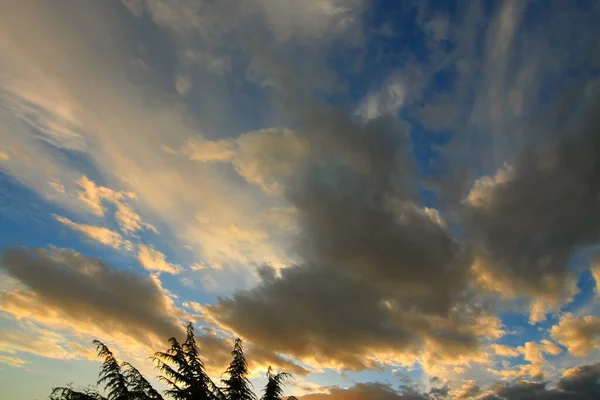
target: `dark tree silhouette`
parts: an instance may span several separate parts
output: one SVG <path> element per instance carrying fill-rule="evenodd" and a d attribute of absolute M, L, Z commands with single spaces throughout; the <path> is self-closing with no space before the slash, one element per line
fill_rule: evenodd
<path fill-rule="evenodd" d="M 224 385 L 223 391 L 228 400 L 254 400 L 257 398 L 250 388 L 251 384 L 247 377 L 249 373 L 248 366 L 243 350 L 242 341 L 238 338 L 235 342 L 233 351 L 231 353 L 233 358 L 229 366 L 225 372 L 229 378 L 221 380 Z"/>
<path fill-rule="evenodd" d="M 103 384 L 105 385 L 105 389 L 108 393 L 108 400 L 128 400 L 131 398 L 126 377 L 124 376 L 120 365 L 113 354 L 108 347 L 98 340 L 94 340 L 93 343 L 96 347 L 98 353 L 98 357 L 104 358 L 97 383 L 98 385 Z"/>
<path fill-rule="evenodd" d="M 283 387 L 287 381 L 291 378 L 291 375 L 285 372 L 281 372 L 277 374 L 273 373 L 273 369 L 269 366 L 267 373 L 267 383 L 263 391 L 263 395 L 261 400 L 280 400 L 283 395 Z"/>
<path fill-rule="evenodd" d="M 173 337 L 169 339 L 170 348 L 165 352 L 156 352 L 152 358 L 156 367 L 163 374 L 158 378 L 170 387 L 164 392 L 168 397 L 178 400 L 258 400 L 250 388 L 251 384 L 248 379 L 248 366 L 243 351 L 242 340 L 236 339 L 232 354 L 233 358 L 225 373 L 229 378 L 221 380 L 225 387 L 222 389 L 215 385 L 206 372 L 205 367 L 199 356 L 199 351 L 196 341 L 193 327 L 190 322 L 186 328 L 186 338 L 182 345 Z M 76 390 L 69 386 L 53 388 L 49 400 L 163 400 L 162 396 L 136 368 L 127 362 L 119 363 L 114 354 L 107 346 L 98 340 L 94 340 L 98 355 L 102 362 L 97 385 L 104 385 L 106 397 L 100 394 L 95 387 Z M 283 385 L 292 376 L 284 372 L 274 374 L 270 366 L 267 372 L 268 381 L 261 400 L 280 400 L 283 392 Z M 286 400 L 297 400 L 294 396 Z"/>
<path fill-rule="evenodd" d="M 203 364 L 199 357 L 199 353 L 195 338 L 193 327 L 191 323 L 188 323 L 186 331 L 186 339 L 182 346 L 174 337 L 169 339 L 170 348 L 165 352 L 156 352 L 153 358 L 158 368 L 163 374 L 158 378 L 171 388 L 164 392 L 176 400 L 214 400 L 223 398 L 220 391 L 208 376 L 206 372 Z"/>
<path fill-rule="evenodd" d="M 89 389 L 85 389 L 81 391 L 74 391 L 71 387 L 58 387 L 53 389 L 51 394 L 49 398 L 51 400 L 105 400 L 107 399 L 94 391 Z"/>
<path fill-rule="evenodd" d="M 124 370 L 124 375 L 129 385 L 131 397 L 132 400 L 163 400 L 163 398 L 158 391 L 155 390 L 144 376 L 133 366 L 127 362 L 123 362 L 122 366 Z"/>
<path fill-rule="evenodd" d="M 162 396 L 154 389 L 148 381 L 137 369 L 127 362 L 119 363 L 110 349 L 100 341 L 94 340 L 93 343 L 96 347 L 98 352 L 98 357 L 103 358 L 102 364 L 97 385 L 103 384 L 107 393 L 107 397 L 102 396 L 95 389 L 86 389 L 79 391 L 73 389 L 69 386 L 54 388 L 50 396 L 50 400 L 163 400 Z"/>

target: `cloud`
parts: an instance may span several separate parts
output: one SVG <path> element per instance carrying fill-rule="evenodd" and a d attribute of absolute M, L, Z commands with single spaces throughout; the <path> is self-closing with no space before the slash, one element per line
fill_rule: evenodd
<path fill-rule="evenodd" d="M 473 307 L 462 307 L 446 315 L 439 315 L 423 310 L 407 313 L 392 298 L 388 299 L 364 280 L 357 280 L 313 267 L 301 266 L 281 269 L 281 277 L 265 280 L 255 289 L 237 294 L 231 299 L 222 299 L 215 305 L 207 305 L 207 313 L 213 321 L 255 343 L 299 358 L 308 363 L 337 368 L 361 369 L 371 367 L 378 362 L 411 364 L 420 359 L 426 368 L 432 368 L 439 364 L 462 365 L 485 360 L 478 350 L 483 338 L 498 337 L 501 333 L 499 322 L 484 309 Z M 267 333 L 274 331 L 281 333 L 275 338 Z"/>
<path fill-rule="evenodd" d="M 145 0 L 122 0 L 122 2 L 129 10 L 133 15 L 137 17 L 141 17 L 143 14 L 145 10 Z"/>
<path fill-rule="evenodd" d="M 570 353 L 576 356 L 584 356 L 595 350 L 600 348 L 600 318 L 591 315 L 578 317 L 568 313 L 561 317 L 558 324 L 552 327 L 550 331 L 552 338 L 566 347 Z"/>
<path fill-rule="evenodd" d="M 224 56 L 203 52 L 191 50 L 186 50 L 183 54 L 183 64 L 192 66 L 195 65 L 199 65 L 209 72 L 216 75 L 223 75 L 231 71 L 231 64 L 228 58 Z"/>
<path fill-rule="evenodd" d="M 557 345 L 553 342 L 547 339 L 544 339 L 540 342 L 543 347 L 543 351 L 546 353 L 554 356 L 559 354 L 562 353 L 562 349 Z"/>
<path fill-rule="evenodd" d="M 181 104 L 163 95 L 155 83 L 150 80 L 147 72 L 140 71 L 127 43 L 112 40 L 118 21 L 108 17 L 110 7 L 99 4 L 95 9 L 96 17 L 85 17 L 90 10 L 74 5 L 82 18 L 69 18 L 66 12 L 42 12 L 33 15 L 25 4 L 10 9 L 13 23 L 2 26 L 2 37 L 20 37 L 20 46 L 8 41 L 0 41 L 1 52 L 6 55 L 4 87 L 10 85 L 15 96 L 35 100 L 34 119 L 46 120 L 47 109 L 56 111 L 86 127 L 82 134 L 89 146 L 88 152 L 75 155 L 69 150 L 58 150 L 43 144 L 32 134 L 29 126 L 10 110 L 1 109 L 3 146 L 10 150 L 11 161 L 3 170 L 44 198 L 50 198 L 69 210 L 83 214 L 86 210 L 101 216 L 114 206 L 117 220 L 124 234 L 130 235 L 144 228 L 153 230 L 132 207 L 134 192 L 141 214 L 159 220 L 177 244 L 192 246 L 196 257 L 223 263 L 234 263 L 240 271 L 246 263 L 274 261 L 281 257 L 269 243 L 255 245 L 249 249 L 241 249 L 227 237 L 203 241 L 206 235 L 197 233 L 204 228 L 192 216 L 200 212 L 208 212 L 228 227 L 234 222 L 240 226 L 250 226 L 257 213 L 265 210 L 261 199 L 252 197 L 249 189 L 232 183 L 219 165 L 191 165 L 177 158 L 166 156 L 163 148 L 179 146 L 190 138 L 197 137 L 206 122 L 197 122 L 205 116 L 185 112 Z M 56 43 L 72 43 L 49 53 L 43 44 L 49 36 Z M 66 194 L 62 195 L 48 185 L 48 181 L 58 181 L 65 186 Z M 124 66 L 130 66 L 141 80 L 133 82 Z M 30 25 L 39 27 L 46 25 L 47 29 L 32 29 L 23 34 L 20 27 Z M 102 186 L 87 177 L 91 171 L 103 181 Z M 102 53 L 91 50 L 90 42 L 101 43 Z M 153 106 L 141 104 L 140 98 L 152 99 Z M 109 19 L 111 24 L 99 23 L 102 15 Z M 45 66 L 42 70 L 34 67 L 41 59 Z M 212 103 L 227 104 L 216 99 L 213 92 Z M 23 157 L 12 157 L 13 151 L 21 153 Z M 73 187 L 74 182 L 82 183 L 79 187 Z M 82 75 L 73 71 L 88 71 Z M 105 64 L 97 62 L 99 56 Z"/>
<path fill-rule="evenodd" d="M 189 139 L 181 149 L 180 153 L 190 158 L 190 160 L 202 162 L 218 162 L 216 161 L 226 162 L 231 161 L 235 154 L 233 143 L 229 140 L 209 141 L 202 141 L 191 139 Z M 167 152 L 177 154 L 177 151 L 171 149 L 167 149 Z"/>
<path fill-rule="evenodd" d="M 64 159 L 60 158 L 59 154 L 64 151 L 80 152 L 76 144 L 61 141 L 61 137 L 53 134 L 52 125 L 56 119 L 65 119 L 71 121 L 72 117 L 64 105 L 64 101 L 58 93 L 53 103 L 26 84 L 18 85 L 11 80 L 1 79 L 0 101 L 3 105 L 0 114 L 3 122 L 0 132 L 3 141 L 1 167 L 3 172 L 15 177 L 24 184 L 30 187 L 35 187 L 43 197 L 49 197 L 57 193 L 46 184 L 59 178 L 71 180 L 75 180 L 77 174 L 71 171 Z M 73 200 L 61 198 L 62 202 L 73 206 Z"/>
<path fill-rule="evenodd" d="M 103 227 L 86 224 L 77 223 L 65 217 L 57 215 L 52 216 L 59 222 L 70 228 L 83 234 L 87 237 L 100 243 L 118 249 L 122 247 L 129 247 L 128 243 L 124 240 L 120 234 L 107 228 Z"/>
<path fill-rule="evenodd" d="M 464 400 L 589 400 L 596 399 L 600 392 L 600 385 L 598 380 L 600 376 L 600 363 L 582 366 L 565 371 L 563 375 L 553 387 L 549 388 L 549 382 L 516 381 L 509 383 L 493 385 L 486 389 L 480 387 L 472 381 L 465 382 L 461 388 L 448 392 L 447 388 L 434 388 L 427 392 L 411 386 L 404 386 L 400 390 L 396 390 L 386 384 L 373 382 L 356 384 L 347 389 L 335 387 L 325 388 L 328 393 L 314 393 L 299 397 L 304 400 L 335 400 L 339 399 L 360 400 L 374 399 L 391 400 L 432 400 L 441 399 Z"/>
<path fill-rule="evenodd" d="M 21 367 L 28 363 L 27 362 L 27 361 L 17 358 L 9 356 L 1 355 L 0 356 L 0 363 L 8 365 L 14 367 Z"/>
<path fill-rule="evenodd" d="M 2 334 L 0 341 L 0 351 L 7 352 L 10 354 L 21 353 L 26 353 L 48 358 L 59 359 L 70 359 L 85 358 L 95 360 L 97 356 L 93 350 L 85 348 L 78 343 L 67 339 L 59 334 L 53 331 L 37 328 L 33 325 L 29 325 L 27 331 L 18 329 L 4 329 L 0 330 Z"/>
<path fill-rule="evenodd" d="M 563 352 L 558 345 L 546 339 L 542 339 L 539 343 L 531 341 L 525 343 L 521 346 L 515 347 L 511 347 L 502 345 L 494 344 L 491 347 L 495 354 L 502 357 L 510 357 L 512 358 L 522 356 L 528 364 L 521 365 L 516 368 L 511 368 L 498 371 L 489 369 L 495 374 L 505 379 L 522 379 L 526 377 L 538 381 L 544 378 L 547 361 L 544 355 L 547 354 L 555 356 Z"/>
<path fill-rule="evenodd" d="M 13 82 L 4 80 L 3 90 L 1 94 L 3 106 L 17 118 L 19 122 L 28 127 L 30 138 L 34 138 L 42 144 L 49 145 L 59 149 L 81 152 L 87 151 L 87 145 L 84 135 L 84 129 L 74 116 L 66 103 L 53 104 L 47 99 L 25 87 L 21 87 Z M 42 118 L 35 118 L 38 114 Z"/>
<path fill-rule="evenodd" d="M 135 199 L 136 195 L 131 192 L 119 192 L 103 186 L 98 185 L 85 176 L 83 176 L 77 181 L 77 185 L 82 189 L 76 195 L 83 203 L 87 205 L 96 216 L 104 216 L 106 209 L 104 205 L 105 202 L 112 203 L 116 208 L 115 217 L 121 228 L 126 233 L 130 233 L 143 228 L 149 229 L 156 232 L 156 228 L 149 224 L 143 222 L 140 216 L 132 210 L 130 206 L 127 204 L 126 199 Z"/>
<path fill-rule="evenodd" d="M 520 381 L 507 384 L 492 386 L 482 397 L 475 397 L 480 400 L 520 400 L 525 399 L 538 400 L 548 400 L 552 399 L 561 400 L 591 400 L 596 398 L 600 393 L 600 387 L 599 383 L 600 373 L 600 364 L 594 364 L 590 365 L 586 365 L 565 371 L 563 375 L 557 383 L 555 388 L 548 388 L 548 382 L 536 382 Z"/>
<path fill-rule="evenodd" d="M 383 115 L 393 115 L 398 112 L 400 108 L 404 105 L 405 100 L 408 95 L 408 91 L 401 75 L 396 75 L 389 78 L 381 90 L 371 93 L 362 101 L 357 111 L 360 116 L 366 120 L 374 119 Z"/>
<path fill-rule="evenodd" d="M 301 162 L 307 155 L 309 150 L 306 141 L 299 135 L 287 129 L 277 129 L 273 128 L 244 133 L 234 141 L 224 140 L 199 142 L 195 140 L 190 140 L 178 151 L 192 160 L 203 162 L 231 162 L 237 172 L 250 183 L 257 185 L 268 193 L 281 193 L 284 181 L 292 175 Z"/>
<path fill-rule="evenodd" d="M 458 388 L 452 391 L 452 398 L 456 400 L 466 400 L 474 398 L 480 394 L 482 390 L 477 383 L 473 380 L 467 380 Z"/>
<path fill-rule="evenodd" d="M 215 331 L 209 328 L 204 328 L 197 334 L 197 342 L 201 352 L 203 361 L 207 367 L 209 373 L 213 376 L 219 376 L 228 367 L 231 360 L 231 350 L 233 347 L 234 340 L 226 337 L 218 336 Z M 264 347 L 260 348 L 247 343 L 244 343 L 245 353 L 248 363 L 250 372 L 255 375 L 264 373 L 269 366 L 297 375 L 307 375 L 310 371 L 291 360 L 284 358 L 276 353 Z"/>
<path fill-rule="evenodd" d="M 517 357 L 520 353 L 518 350 L 509 346 L 502 345 L 498 344 L 493 344 L 491 347 L 495 354 L 500 356 L 503 357 Z"/>
<path fill-rule="evenodd" d="M 182 330 L 178 320 L 179 312 L 156 280 L 149 277 L 115 269 L 100 260 L 87 257 L 74 251 L 58 249 L 35 249 L 13 248 L 4 251 L 1 267 L 7 274 L 21 283 L 26 289 L 4 292 L 1 299 L 1 309 L 19 320 L 34 321 L 56 329 L 64 329 L 133 345 L 144 348 L 163 343 L 168 337 L 181 334 Z"/>
<path fill-rule="evenodd" d="M 592 276 L 596 284 L 596 286 L 595 290 L 598 295 L 600 295 L 600 263 L 596 262 L 592 267 L 590 272 L 592 273 Z"/>
<path fill-rule="evenodd" d="M 368 400 L 372 399 L 385 400 L 434 400 L 434 398 L 427 393 L 421 393 L 414 390 L 409 390 L 399 391 L 394 389 L 388 385 L 381 383 L 372 383 L 358 383 L 346 389 L 335 387 L 328 389 L 328 393 L 309 394 L 299 397 L 303 400 Z"/>
<path fill-rule="evenodd" d="M 239 148 L 238 153 L 232 162 L 237 172 L 251 183 L 256 184 L 268 192 L 280 192 L 282 188 L 282 182 L 292 175 L 303 159 L 307 156 L 308 148 L 302 137 L 286 129 L 267 129 L 244 134 L 237 139 Z"/>
<path fill-rule="evenodd" d="M 144 268 L 152 272 L 163 272 L 173 274 L 177 274 L 182 270 L 181 266 L 173 264 L 167 262 L 164 254 L 152 247 L 147 245 L 139 244 L 138 259 Z"/>
<path fill-rule="evenodd" d="M 8 356 L 4 356 L 0 354 L 0 364 L 4 364 L 8 365 L 12 367 L 16 367 L 18 368 L 24 366 L 28 362 L 22 359 Z"/>
<path fill-rule="evenodd" d="M 259 262 L 266 262 L 279 267 L 288 259 L 283 249 L 276 247 L 274 242 L 269 240 L 281 230 L 268 225 L 256 218 L 248 220 L 234 220 L 235 215 L 213 213 L 209 214 L 198 213 L 195 217 L 196 226 L 188 230 L 189 237 L 197 238 L 202 245 L 202 260 L 214 270 L 231 273 L 231 269 L 240 262 L 243 268 L 247 269 L 249 265 L 254 265 Z M 238 267 L 237 272 L 242 272 Z"/>
<path fill-rule="evenodd" d="M 513 170 L 510 166 L 506 165 L 502 168 L 498 169 L 495 175 L 491 177 L 485 176 L 475 181 L 466 199 L 471 206 L 476 207 L 485 207 L 486 205 L 491 203 L 492 199 L 493 191 L 496 186 L 502 185 L 509 181 L 512 178 Z"/>
<path fill-rule="evenodd" d="M 326 0 L 315 3 L 298 0 L 250 0 L 242 5 L 229 1 L 214 3 L 208 2 L 182 1 L 175 3 L 169 3 L 153 0 L 145 1 L 123 1 L 134 15 L 140 17 L 145 10 L 157 24 L 173 31 L 180 36 L 198 35 L 202 38 L 210 38 L 214 40 L 231 33 L 241 34 L 244 29 L 254 29 L 258 26 L 262 26 L 279 41 L 286 41 L 301 38 L 321 39 L 331 36 L 336 36 L 352 28 L 360 29 L 358 18 L 363 0 Z M 253 23 L 252 18 L 259 18 L 259 24 Z M 223 18 L 226 10 L 228 18 Z"/>
<path fill-rule="evenodd" d="M 80 338 L 97 338 L 114 343 L 117 347 L 133 354 L 146 354 L 166 346 L 166 339 L 172 336 L 181 337 L 182 333 L 180 318 L 188 317 L 184 312 L 176 308 L 156 277 L 149 277 L 115 269 L 97 259 L 90 258 L 72 251 L 59 249 L 9 249 L 4 252 L 2 267 L 7 274 L 21 283 L 23 289 L 6 290 L 0 298 L 0 310 L 26 324 L 27 330 L 23 332 L 13 329 L 0 333 L 0 351 L 12 353 L 25 352 L 43 357 L 66 359 L 85 357 L 95 359 L 94 351 L 67 339 L 68 334 L 74 334 Z M 203 360 L 210 368 L 210 372 L 217 376 L 224 371 L 231 359 L 232 339 L 217 335 L 214 330 L 204 327 L 197 334 L 197 340 L 202 353 Z M 249 344 L 247 354 L 252 372 L 264 371 L 270 364 L 296 374 L 306 375 L 309 370 L 269 350 L 258 348 Z M 45 325 L 48 329 L 36 328 L 38 324 Z"/>
<path fill-rule="evenodd" d="M 549 393 L 546 388 L 547 382 L 534 382 L 522 381 L 513 384 L 497 385 L 492 388 L 491 393 L 481 397 L 482 400 L 498 400 L 535 399 L 540 398 L 544 400 Z"/>
<path fill-rule="evenodd" d="M 187 77 L 183 75 L 178 75 L 175 80 L 175 87 L 178 93 L 183 96 L 187 95 L 190 90 L 191 90 L 193 85 L 190 79 Z"/>
<path fill-rule="evenodd" d="M 558 387 L 566 392 L 578 394 L 581 393 L 582 396 L 588 396 L 589 399 L 594 398 L 591 396 L 596 396 L 600 395 L 600 387 L 599 383 L 600 375 L 600 363 L 590 365 L 586 365 L 570 369 L 566 371 L 558 383 Z"/>
<path fill-rule="evenodd" d="M 357 18 L 363 2 L 359 0 L 342 1 L 338 0 L 327 0 L 317 3 L 308 3 L 297 0 L 276 1 L 272 0 L 257 0 L 258 5 L 264 10 L 266 19 L 274 35 L 282 41 L 297 36 L 306 36 L 318 38 L 331 34 L 338 34 L 358 24 Z"/>
<path fill-rule="evenodd" d="M 526 362 L 527 361 L 531 364 L 521 367 L 519 374 L 522 375 L 528 375 L 535 380 L 539 380 L 543 378 L 544 374 L 543 368 L 546 362 L 544 357 L 544 353 L 549 351 L 554 353 L 556 350 L 553 346 L 541 345 L 535 342 L 528 342 L 518 348 L 523 355 Z"/>
<path fill-rule="evenodd" d="M 220 281 L 234 291 L 234 277 L 253 275 L 242 284 L 250 289 L 222 298 L 207 309 L 205 317 L 261 345 L 321 366 L 368 368 L 387 363 L 408 365 L 416 361 L 430 374 L 443 367 L 490 363 L 486 350 L 504 332 L 489 294 L 530 299 L 531 322 L 536 323 L 575 295 L 576 272 L 567 265 L 574 254 L 589 244 L 596 244 L 595 141 L 590 134 L 570 151 L 559 150 L 587 135 L 572 135 L 558 123 L 556 133 L 521 123 L 520 115 L 536 113 L 529 98 L 547 98 L 537 89 L 550 68 L 566 65 L 556 43 L 575 48 L 593 48 L 580 36 L 558 28 L 542 41 L 521 23 L 525 5 L 513 1 L 500 4 L 491 20 L 481 19 L 476 3 L 456 21 L 445 21 L 443 16 L 425 16 L 421 25 L 437 44 L 452 49 L 446 58 L 432 52 L 425 57 L 438 65 L 416 67 L 423 75 L 413 75 L 401 65 L 385 83 L 368 92 L 362 105 L 335 89 L 334 103 L 341 97 L 345 107 L 331 106 L 329 90 L 339 76 L 328 69 L 332 55 L 346 54 L 341 41 L 361 42 L 364 1 L 247 0 L 242 5 L 229 1 L 128 1 L 124 3 L 141 22 L 115 15 L 119 7 L 70 5 L 67 10 L 40 3 L 35 13 L 25 4 L 5 8 L 12 15 L 0 29 L 0 49 L 3 55 L 2 87 L 7 87 L 13 108 L 2 109 L 3 170 L 46 198 L 49 192 L 71 211 L 75 202 L 100 217 L 115 208 L 120 234 L 60 217 L 63 223 L 109 245 L 147 227 L 140 216 L 155 218 L 181 245 L 192 245 L 195 261 L 222 269 L 202 271 L 204 282 Z M 409 139 L 414 133 L 390 116 L 414 102 L 429 104 L 430 87 L 425 80 L 448 71 L 462 78 L 449 89 L 456 108 L 437 110 L 448 115 L 439 125 L 460 125 L 449 147 L 472 143 L 458 164 L 487 174 L 508 162 L 511 169 L 472 183 L 469 173 L 443 170 L 445 184 L 468 201 L 447 204 L 443 189 L 430 200 L 419 170 L 409 155 L 418 144 Z M 46 321 L 71 320 L 29 292 L 10 297 L 16 313 L 44 316 Z M 158 251 L 147 246 L 145 267 L 164 271 L 174 268 Z M 551 344 L 542 343 L 518 350 L 533 361 L 557 351 Z M 159 40 L 139 45 L 137 29 L 154 29 L 149 19 L 168 31 L 153 32 Z M 179 75 L 188 80 L 179 90 L 193 84 L 193 96 L 176 96 L 171 86 Z M 580 104 L 563 107 L 575 123 L 589 100 L 581 91 Z M 538 137 L 557 137 L 556 151 L 536 147 Z M 514 160 L 512 143 L 522 140 L 531 151 Z M 177 43 L 172 50 L 179 65 L 169 65 L 162 43 Z M 555 122 L 559 113 L 545 112 L 542 119 Z M 250 270 L 264 262 L 274 264 L 254 274 Z M 371 55 L 368 36 L 359 54 Z M 194 162 L 165 154 L 165 150 L 183 154 Z M 555 58 L 537 57 L 538 51 L 558 53 Z M 557 11 L 557 19 L 582 22 Z M 295 210 L 271 217 L 271 210 Z M 435 166 L 436 157 L 418 162 Z M 529 51 L 535 63 L 521 58 Z M 286 334 L 272 339 L 274 329 Z M 380 75 L 369 67 L 367 75 Z M 358 108 L 366 118 L 353 113 Z"/>
<path fill-rule="evenodd" d="M 500 170 L 495 178 L 483 178 L 476 182 L 468 197 L 470 205 L 466 209 L 465 224 L 468 238 L 473 244 L 484 276 L 499 289 L 510 285 L 514 289 L 504 292 L 508 294 L 532 296 L 535 300 L 532 304 L 531 319 L 534 323 L 544 319 L 546 313 L 556 310 L 562 303 L 570 300 L 578 291 L 576 284 L 576 274 L 569 267 L 569 260 L 583 247 L 596 244 L 600 236 L 600 214 L 596 199 L 600 194 L 594 183 L 600 175 L 600 171 L 595 160 L 599 156 L 598 111 L 599 102 L 595 99 L 581 110 L 581 118 L 571 131 L 562 133 L 560 138 L 521 154 L 509 169 Z"/>
<path fill-rule="evenodd" d="M 65 194 L 66 192 L 65 186 L 60 183 L 60 182 L 56 182 L 52 181 L 47 183 L 56 191 L 61 194 Z"/>
<path fill-rule="evenodd" d="M 379 362 L 412 363 L 419 359 L 428 368 L 444 363 L 458 365 L 486 361 L 481 351 L 483 340 L 503 335 L 499 321 L 484 304 L 470 302 L 467 287 L 469 271 L 469 257 L 454 240 L 444 225 L 414 204 L 401 167 L 409 163 L 403 155 L 403 131 L 383 118 L 363 123 L 336 109 L 307 114 L 299 130 L 310 149 L 314 149 L 284 182 L 284 196 L 295 207 L 300 234 L 294 246 L 302 260 L 299 264 L 282 269 L 279 274 L 262 274 L 263 280 L 253 289 L 237 293 L 206 307 L 206 317 L 258 345 L 264 345 L 314 364 L 357 369 L 368 368 Z M 282 332 L 275 338 L 268 332 Z"/>

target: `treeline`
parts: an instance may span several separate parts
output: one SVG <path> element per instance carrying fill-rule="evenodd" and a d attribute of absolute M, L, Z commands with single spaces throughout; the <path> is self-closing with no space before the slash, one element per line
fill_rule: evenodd
<path fill-rule="evenodd" d="M 244 354 L 241 339 L 236 339 L 232 353 L 233 359 L 224 373 L 225 378 L 221 380 L 221 385 L 215 384 L 206 372 L 204 364 L 200 358 L 192 324 L 188 323 L 186 330 L 186 339 L 182 344 L 174 337 L 169 339 L 170 348 L 164 352 L 156 352 L 151 358 L 161 374 L 158 378 L 169 388 L 160 394 L 135 367 L 126 362 L 119 362 L 109 348 L 100 341 L 94 341 L 99 357 L 103 360 L 97 384 L 104 386 L 106 397 L 102 396 L 95 387 L 76 390 L 69 386 L 53 388 L 49 400 L 164 400 L 163 395 L 176 400 L 259 400 L 252 390 L 248 377 L 248 365 Z M 267 373 L 267 383 L 262 392 L 261 400 L 280 400 L 283 394 L 283 385 L 292 376 L 285 372 L 274 373 L 269 366 Z M 287 400 L 297 400 L 292 396 Z"/>

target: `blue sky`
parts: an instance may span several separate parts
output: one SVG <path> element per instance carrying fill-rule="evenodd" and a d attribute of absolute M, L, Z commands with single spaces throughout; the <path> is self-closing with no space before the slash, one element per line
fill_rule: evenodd
<path fill-rule="evenodd" d="M 217 379 L 226 366 L 234 337 L 245 340 L 255 388 L 261 388 L 268 365 L 297 376 L 285 393 L 319 400 L 390 398 L 512 399 L 502 388 L 548 381 L 535 396 L 570 393 L 563 384 L 589 366 L 599 377 L 600 311 L 598 306 L 600 218 L 598 179 L 600 59 L 597 54 L 600 9 L 597 2 L 495 1 L 280 0 L 208 1 L 117 0 L 101 2 L 4 2 L 0 8 L 0 70 L 0 385 L 11 399 L 45 398 L 54 385 L 94 383 L 98 365 L 90 345 L 98 337 L 152 378 L 156 373 L 146 358 L 193 320 L 209 372 Z"/>

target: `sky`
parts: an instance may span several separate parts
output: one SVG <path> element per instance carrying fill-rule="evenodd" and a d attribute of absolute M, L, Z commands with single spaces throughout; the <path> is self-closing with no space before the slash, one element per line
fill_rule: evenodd
<path fill-rule="evenodd" d="M 193 321 L 207 370 L 216 381 L 227 366 L 235 337 L 243 338 L 255 391 L 261 391 L 267 366 L 294 374 L 284 393 L 306 400 L 593 399 L 600 394 L 600 95 L 600 3 L 596 1 L 189 0 L 25 1 L 0 0 L 0 389 L 0 397 L 14 400 L 45 399 L 54 386 L 94 384 L 100 366 L 90 341 L 100 339 L 158 384 L 148 355 L 167 348 L 167 337 L 182 337 L 185 322 Z"/>

